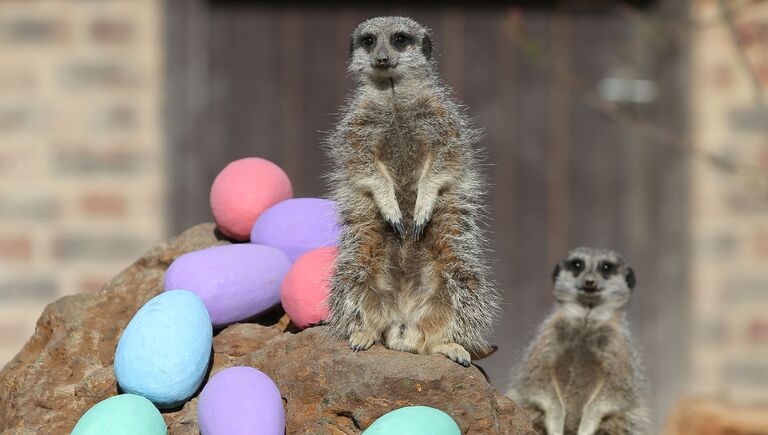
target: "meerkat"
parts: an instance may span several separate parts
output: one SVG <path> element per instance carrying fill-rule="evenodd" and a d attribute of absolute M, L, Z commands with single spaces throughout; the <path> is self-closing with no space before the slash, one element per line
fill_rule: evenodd
<path fill-rule="evenodd" d="M 441 354 L 467 367 L 473 356 L 490 352 L 485 337 L 498 311 L 498 299 L 488 275 L 486 242 L 481 226 L 484 185 L 479 169 L 479 155 L 474 146 L 479 137 L 438 77 L 432 54 L 432 32 L 408 17 L 378 17 L 362 22 L 351 35 L 349 71 L 358 83 L 340 121 L 325 145 L 333 165 L 328 179 L 333 197 L 337 203 L 343 228 L 329 297 L 330 315 L 329 323 L 332 336 L 347 340 L 353 351 L 364 351 L 377 342 L 391 349 L 423 354 Z"/>
<path fill-rule="evenodd" d="M 541 433 L 552 435 L 591 435 L 596 434 L 611 435 L 648 434 L 648 414 L 644 402 L 645 380 L 643 376 L 639 357 L 629 331 L 625 315 L 625 307 L 635 286 L 635 273 L 622 256 L 611 250 L 578 247 L 557 264 L 552 275 L 556 307 L 543 323 L 520 363 L 514 370 L 512 385 L 508 395 L 531 414 L 535 429 Z"/>

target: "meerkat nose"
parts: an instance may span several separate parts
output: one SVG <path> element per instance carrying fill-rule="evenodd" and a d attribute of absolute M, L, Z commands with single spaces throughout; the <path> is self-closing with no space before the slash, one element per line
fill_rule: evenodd
<path fill-rule="evenodd" d="M 585 290 L 590 292 L 596 290 L 596 282 L 594 278 L 588 277 L 584 279 L 584 288 Z"/>
<path fill-rule="evenodd" d="M 382 56 L 378 57 L 378 55 L 375 60 L 376 60 L 376 65 L 379 66 L 387 66 L 389 63 L 389 57 L 387 56 Z"/>

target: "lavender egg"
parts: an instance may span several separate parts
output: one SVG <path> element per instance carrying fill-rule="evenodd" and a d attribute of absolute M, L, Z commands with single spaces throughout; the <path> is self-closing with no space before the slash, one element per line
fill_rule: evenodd
<path fill-rule="evenodd" d="M 292 264 L 283 252 L 276 248 L 253 244 L 237 244 L 209 248 L 185 254 L 177 258 L 168 269 L 165 275 L 164 289 L 168 291 L 178 289 L 191 291 L 200 297 L 209 313 L 214 327 L 222 326 L 254 317 L 265 312 L 280 302 L 280 289 L 283 278 Z"/>
<path fill-rule="evenodd" d="M 255 368 L 239 366 L 225 369 L 213 376 L 204 388 L 200 395 L 198 410 L 199 427 L 202 435 L 283 435 L 285 431 L 285 413 L 280 392 L 270 377 Z"/>
<path fill-rule="evenodd" d="M 338 215 L 335 202 L 329 200 L 316 198 L 297 198 L 283 201 L 266 210 L 259 218 L 254 225 L 251 232 L 251 242 L 280 248 L 293 262 L 308 251 L 321 247 L 333 247 L 338 245 L 340 227 L 338 221 Z"/>

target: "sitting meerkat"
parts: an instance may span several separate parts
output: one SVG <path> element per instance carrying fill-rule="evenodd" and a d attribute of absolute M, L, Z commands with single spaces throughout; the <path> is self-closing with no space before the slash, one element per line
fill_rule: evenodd
<path fill-rule="evenodd" d="M 577 248 L 555 266 L 553 276 L 556 307 L 550 316 L 544 321 L 518 367 L 514 369 L 512 386 L 508 395 L 530 413 L 536 430 L 549 435 L 577 434 L 634 435 L 648 433 L 648 413 L 643 400 L 645 384 L 639 357 L 630 335 L 624 309 L 635 286 L 635 276 L 633 270 L 618 253 L 610 250 L 587 248 Z"/>
<path fill-rule="evenodd" d="M 480 226 L 484 189 L 477 152 L 473 146 L 479 137 L 438 77 L 432 54 L 431 31 L 408 17 L 375 17 L 360 24 L 351 36 L 349 72 L 359 83 L 340 121 L 325 145 L 333 165 L 329 178 L 332 198 L 336 201 L 343 226 L 329 298 L 331 335 L 347 340 L 354 351 L 363 351 L 378 342 L 391 349 L 424 354 L 441 354 L 468 367 L 472 355 L 487 354 L 491 349 L 484 339 L 498 311 L 498 299 L 488 275 L 486 242 Z"/>

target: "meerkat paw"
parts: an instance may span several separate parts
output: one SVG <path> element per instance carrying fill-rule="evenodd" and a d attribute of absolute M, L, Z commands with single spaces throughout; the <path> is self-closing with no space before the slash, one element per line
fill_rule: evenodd
<path fill-rule="evenodd" d="M 364 331 L 357 331 L 352 333 L 349 339 L 349 343 L 350 347 L 354 352 L 363 351 L 368 349 L 375 343 L 375 339 L 374 335 L 368 332 Z"/>
<path fill-rule="evenodd" d="M 421 237 L 423 233 L 425 228 L 430 220 L 430 213 L 423 208 L 417 207 L 414 216 L 413 239 L 414 241 L 418 241 Z"/>
<path fill-rule="evenodd" d="M 393 200 L 385 202 L 380 208 L 381 215 L 388 224 L 402 237 L 405 235 L 405 227 L 403 222 L 402 215 L 396 200 Z"/>
<path fill-rule="evenodd" d="M 471 363 L 471 357 L 468 351 L 464 349 L 461 345 L 454 343 L 447 343 L 436 346 L 433 350 L 433 353 L 438 353 L 443 355 L 447 357 L 453 361 L 458 363 L 463 366 L 468 367 Z"/>

